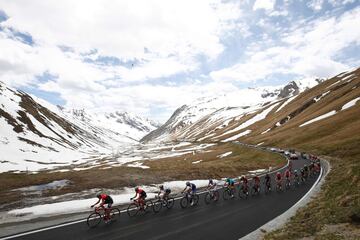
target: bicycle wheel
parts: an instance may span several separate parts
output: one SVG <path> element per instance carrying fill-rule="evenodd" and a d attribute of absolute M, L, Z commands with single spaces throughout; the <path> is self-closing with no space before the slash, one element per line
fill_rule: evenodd
<path fill-rule="evenodd" d="M 154 205 L 152 201 L 151 200 L 147 200 L 146 202 L 145 200 L 145 210 L 144 208 L 145 212 L 150 212 L 152 210 L 154 212 L 155 212 L 154 207 Z"/>
<path fill-rule="evenodd" d="M 168 197 L 166 206 L 169 210 L 170 209 L 174 206 L 174 202 L 175 202 L 174 198 L 169 198 Z"/>
<path fill-rule="evenodd" d="M 231 197 L 231 193 L 229 189 L 225 189 L 223 192 L 223 199 L 225 200 L 229 200 Z"/>
<path fill-rule="evenodd" d="M 110 212 L 110 217 L 111 221 L 115 221 L 120 217 L 120 213 L 121 213 L 119 209 L 117 208 L 112 208 Z"/>
<path fill-rule="evenodd" d="M 239 198 L 243 199 L 247 199 L 249 194 L 248 190 L 244 190 L 242 187 L 239 191 Z"/>
<path fill-rule="evenodd" d="M 159 199 L 160 200 L 157 200 L 154 204 L 153 208 L 155 213 L 158 213 L 161 209 L 163 205 L 163 200 Z"/>
<path fill-rule="evenodd" d="M 205 194 L 204 200 L 206 204 L 209 204 L 212 198 L 211 194 L 208 192 Z"/>
<path fill-rule="evenodd" d="M 93 228 L 97 226 L 101 221 L 102 217 L 101 214 L 97 213 L 98 212 L 94 212 L 90 214 L 87 219 L 87 224 L 89 228 Z"/>
<path fill-rule="evenodd" d="M 213 201 L 216 202 L 219 200 L 220 196 L 219 191 L 215 190 L 213 193 Z"/>
<path fill-rule="evenodd" d="M 195 206 L 198 204 L 199 200 L 199 196 L 195 194 L 192 199 L 194 207 Z"/>
<path fill-rule="evenodd" d="M 189 202 L 187 197 L 184 197 L 180 200 L 180 204 L 181 208 L 186 208 L 187 207 Z"/>
<path fill-rule="evenodd" d="M 129 205 L 127 209 L 127 214 L 131 217 L 132 217 L 138 214 L 139 209 L 138 205 L 136 203 L 133 203 L 129 204 Z"/>

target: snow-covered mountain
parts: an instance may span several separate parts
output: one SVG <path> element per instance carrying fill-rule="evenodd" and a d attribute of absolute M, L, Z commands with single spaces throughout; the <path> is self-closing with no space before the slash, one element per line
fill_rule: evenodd
<path fill-rule="evenodd" d="M 144 137 L 141 141 L 145 142 L 154 141 L 166 141 L 179 140 L 190 136 L 194 136 L 194 130 L 190 126 L 201 123 L 203 122 L 204 118 L 211 119 L 211 126 L 207 126 L 208 129 L 222 127 L 220 126 L 216 126 L 220 121 L 222 125 L 228 125 L 229 119 L 253 112 L 262 108 L 267 103 L 289 98 L 297 95 L 302 92 L 315 86 L 324 80 L 317 79 L 305 79 L 301 80 L 293 81 L 285 85 L 274 87 L 265 87 L 242 89 L 235 93 L 211 98 L 200 98 L 191 105 L 184 105 L 177 109 L 166 123 Z M 205 127 L 203 123 L 201 127 Z"/>
<path fill-rule="evenodd" d="M 137 143 L 138 140 L 156 127 L 153 122 L 136 116 L 132 114 L 118 111 L 114 113 L 98 114 L 93 114 L 89 113 L 84 110 L 68 110 L 51 104 L 43 100 L 29 95 L 22 91 L 15 90 L 6 86 L 4 83 L 0 82 L 0 148 L 1 154 L 0 159 L 1 167 L 0 172 L 15 170 L 14 171 L 28 170 L 33 171 L 44 169 L 50 169 L 59 166 L 66 166 L 72 164 L 78 164 L 88 161 L 90 155 L 95 156 L 105 153 L 111 153 L 113 149 Z"/>

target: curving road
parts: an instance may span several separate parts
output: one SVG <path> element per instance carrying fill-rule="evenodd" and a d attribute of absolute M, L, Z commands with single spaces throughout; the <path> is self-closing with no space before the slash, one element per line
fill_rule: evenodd
<path fill-rule="evenodd" d="M 173 209 L 169 210 L 163 209 L 158 214 L 150 213 L 129 218 L 126 213 L 121 213 L 120 219 L 116 222 L 106 225 L 102 222 L 96 229 L 89 229 L 85 222 L 78 223 L 62 227 L 41 231 L 20 236 L 16 235 L 11 238 L 16 239 L 34 239 L 38 240 L 45 239 L 60 240 L 81 239 L 129 239 L 133 240 L 140 239 L 190 239 L 194 240 L 199 239 L 238 239 L 253 231 L 284 212 L 292 206 L 304 196 L 315 182 L 317 177 L 311 178 L 304 184 L 297 188 L 292 189 L 279 193 L 273 192 L 268 195 L 262 194 L 254 197 L 250 197 L 246 200 L 237 198 L 225 201 L 221 199 L 218 203 L 204 204 L 204 195 L 200 196 L 199 205 L 185 209 L 181 209 L 179 205 L 179 201 L 176 201 Z M 307 163 L 307 160 L 301 159 L 293 162 L 293 169 L 297 169 Z M 222 190 L 220 194 L 222 197 Z"/>

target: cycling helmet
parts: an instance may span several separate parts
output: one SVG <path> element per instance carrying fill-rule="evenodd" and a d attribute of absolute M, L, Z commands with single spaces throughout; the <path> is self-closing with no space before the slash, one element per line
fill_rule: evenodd
<path fill-rule="evenodd" d="M 294 173 L 297 173 L 297 170 L 294 170 Z"/>
<path fill-rule="evenodd" d="M 162 185 L 159 186 L 160 189 L 164 189 L 164 186 Z"/>
<path fill-rule="evenodd" d="M 209 179 L 209 184 L 212 184 L 213 182 L 213 180 L 211 179 Z"/>
<path fill-rule="evenodd" d="M 277 175 L 281 175 L 281 173 L 279 172 L 277 172 Z"/>
<path fill-rule="evenodd" d="M 139 187 L 135 187 L 135 188 L 136 193 L 139 189 Z"/>
<path fill-rule="evenodd" d="M 186 186 L 190 186 L 190 182 L 188 182 L 190 181 L 186 182 Z"/>

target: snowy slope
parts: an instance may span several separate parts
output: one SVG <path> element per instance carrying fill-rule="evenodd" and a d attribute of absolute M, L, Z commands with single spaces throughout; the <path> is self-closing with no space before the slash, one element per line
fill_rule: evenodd
<path fill-rule="evenodd" d="M 144 137 L 141 141 L 145 142 L 154 141 L 171 141 L 175 139 L 190 138 L 194 137 L 202 132 L 206 129 L 214 129 L 209 130 L 208 134 L 212 132 L 216 129 L 220 129 L 227 126 L 232 121 L 239 120 L 241 116 L 246 116 L 258 110 L 262 109 L 264 105 L 271 102 L 275 102 L 295 96 L 304 91 L 318 84 L 321 80 L 307 79 L 289 82 L 289 84 L 277 87 L 266 87 L 242 89 L 235 93 L 211 98 L 200 98 L 191 105 L 185 105 L 177 109 L 168 121 L 162 126 Z M 197 130 L 192 126 L 198 125 Z"/>
<path fill-rule="evenodd" d="M 0 160 L 0 172 L 11 171 L 37 171 L 43 169 L 47 169 L 74 164 L 80 164 L 90 160 L 89 156 L 98 156 L 102 154 L 111 153 L 113 149 L 137 143 L 137 140 L 150 131 L 156 128 L 149 121 L 124 112 L 118 112 L 111 114 L 102 114 L 92 115 L 82 110 L 67 110 L 60 108 L 28 94 L 7 87 L 4 83 L 0 82 L 0 149 L 1 153 Z"/>

